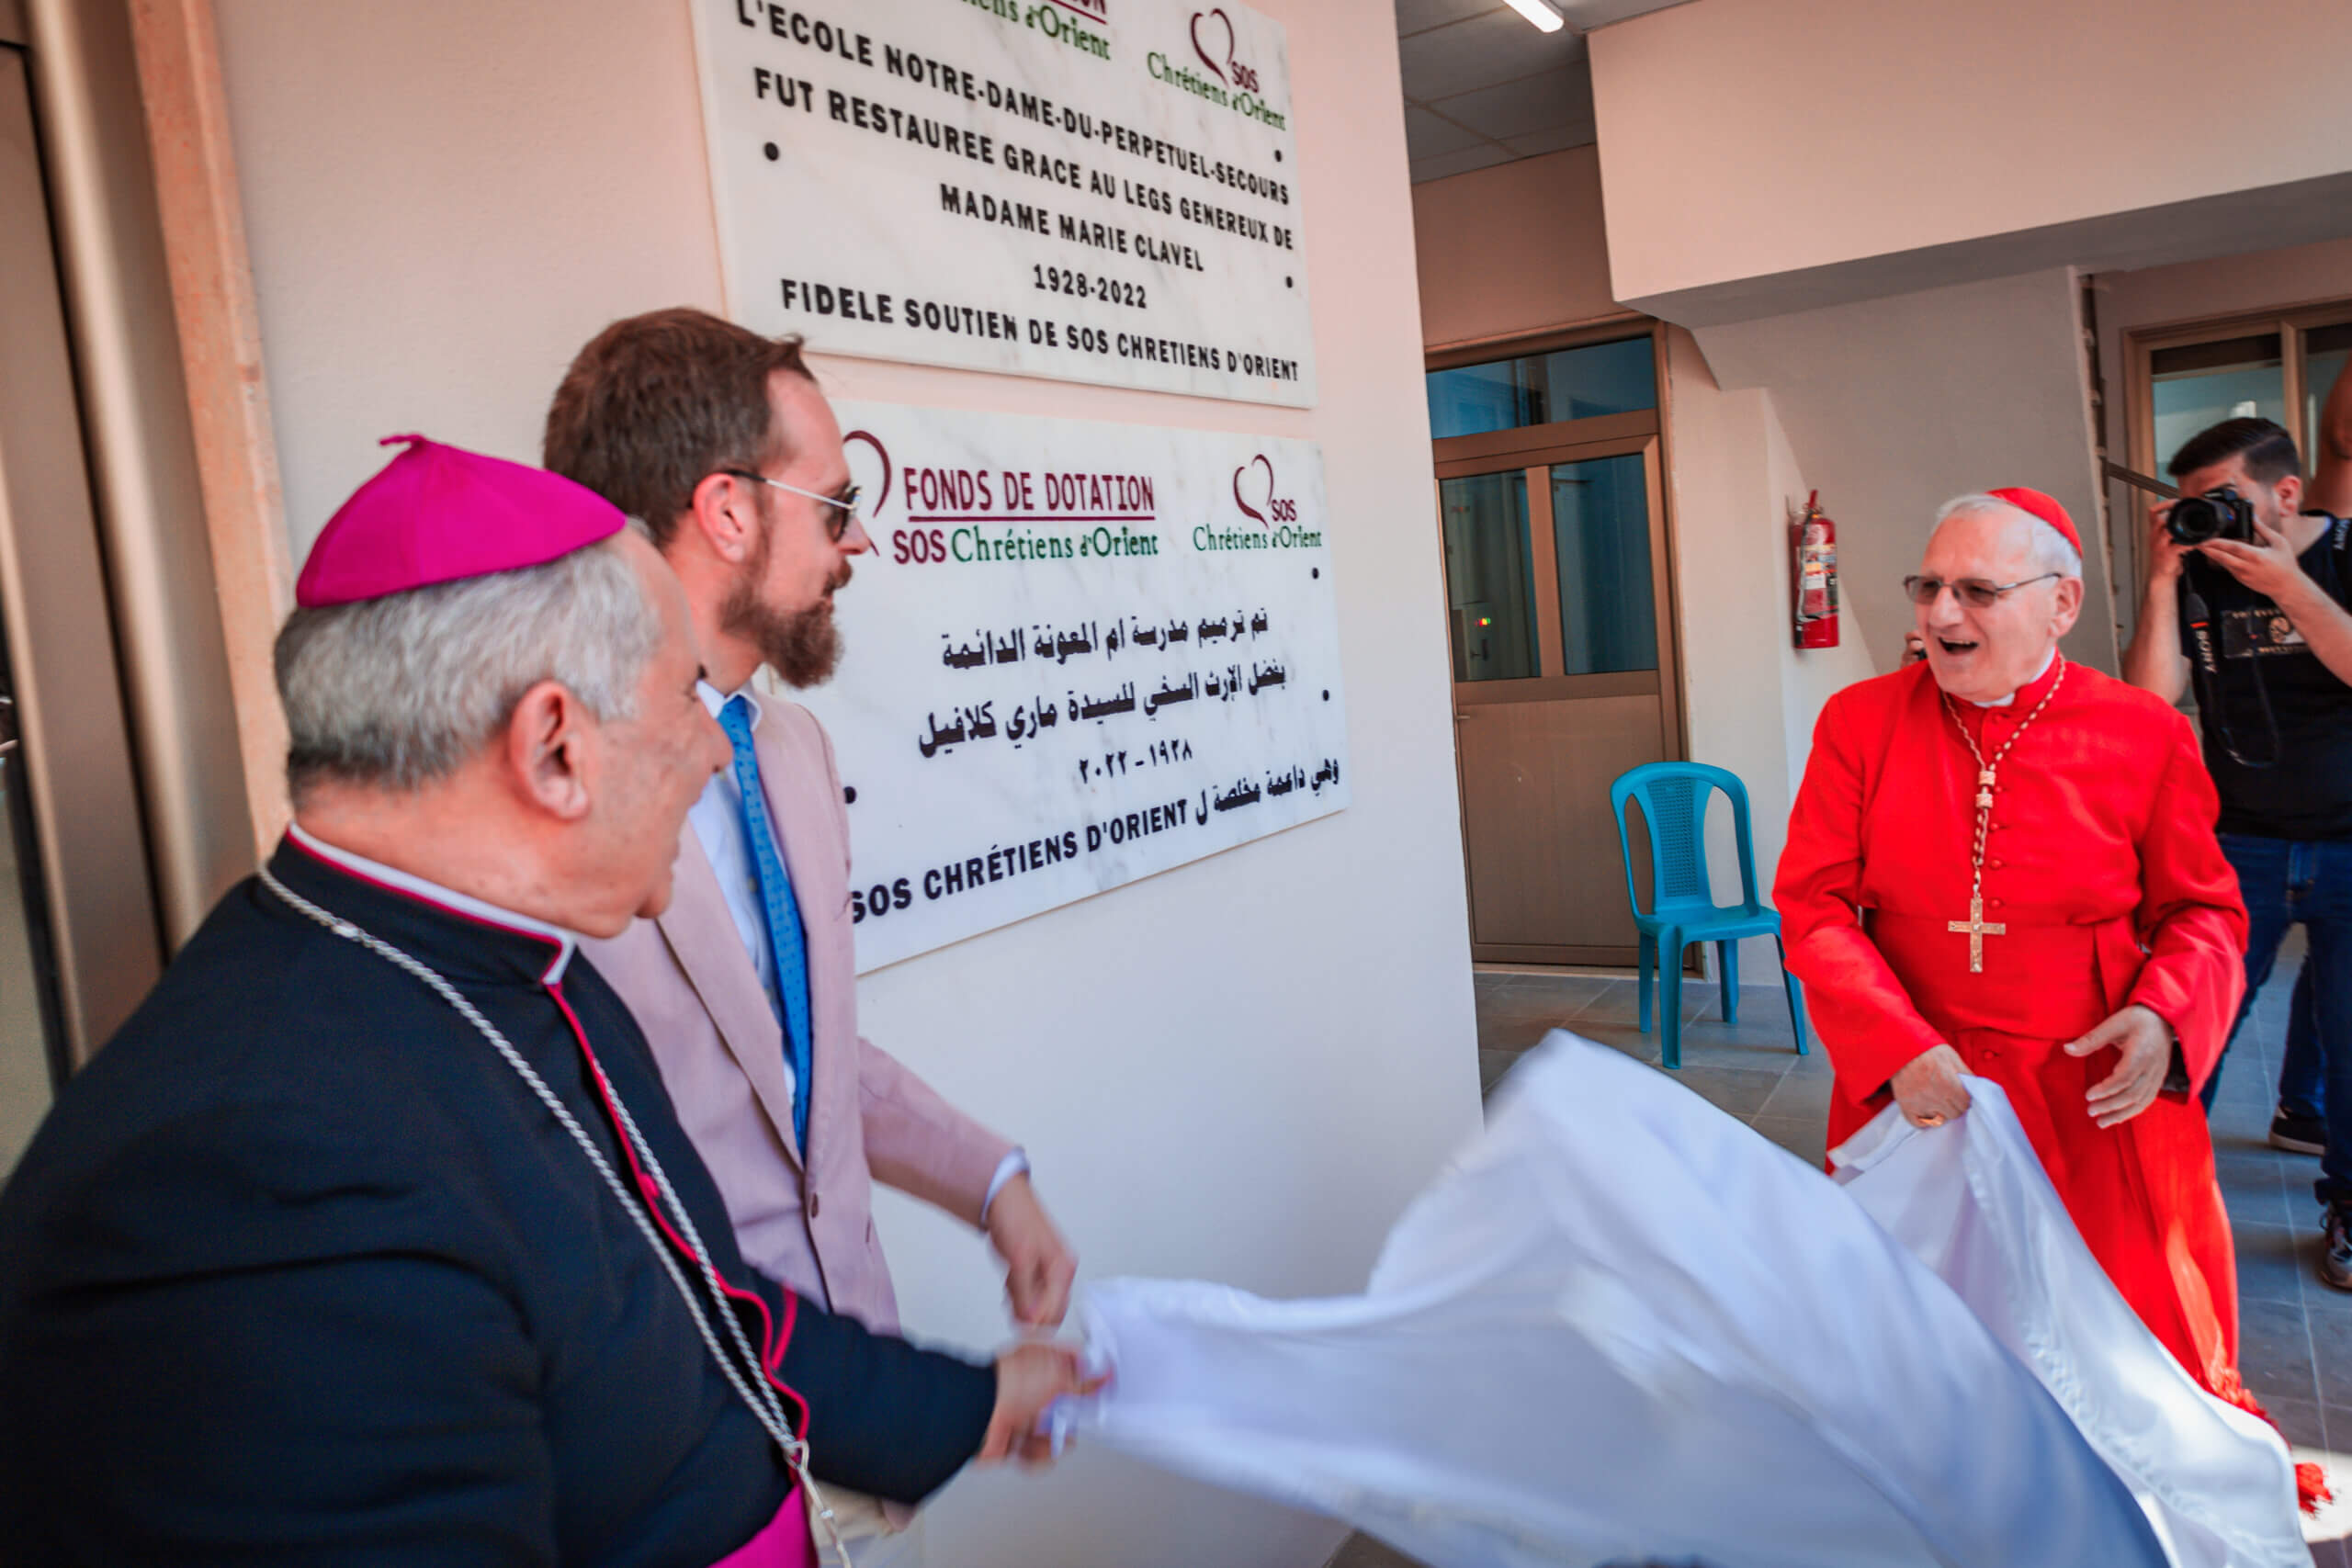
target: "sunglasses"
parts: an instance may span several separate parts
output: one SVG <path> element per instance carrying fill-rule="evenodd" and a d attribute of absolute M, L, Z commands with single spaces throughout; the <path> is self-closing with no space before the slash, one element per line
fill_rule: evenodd
<path fill-rule="evenodd" d="M 1905 590 L 1914 604 L 1922 606 L 1932 604 L 1948 586 L 1966 605 L 1979 609 L 1992 606 L 2004 595 L 2016 590 L 2045 580 L 2061 577 L 2062 573 L 2054 571 L 2013 582 L 1998 584 L 1973 578 L 1948 580 L 1913 575 L 1902 580 Z"/>
<path fill-rule="evenodd" d="M 747 469 L 723 468 L 717 471 L 727 476 L 757 482 L 824 503 L 838 510 L 826 515 L 825 526 L 830 540 L 837 544 L 845 535 L 852 523 L 856 519 L 862 487 L 853 482 L 838 494 L 829 495 L 812 491 Z"/>

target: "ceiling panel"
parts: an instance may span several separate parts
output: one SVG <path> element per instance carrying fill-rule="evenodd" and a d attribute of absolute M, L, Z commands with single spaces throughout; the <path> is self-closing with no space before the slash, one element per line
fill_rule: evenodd
<path fill-rule="evenodd" d="M 1396 0 L 1396 27 L 1399 37 L 1501 7 L 1498 0 Z"/>
<path fill-rule="evenodd" d="M 1586 45 L 1582 37 L 1566 28 L 1547 35 L 1538 31 L 1513 10 L 1502 9 L 1403 38 L 1398 44 L 1405 97 L 1409 101 L 1429 102 L 1563 66 L 1584 56 Z"/>
<path fill-rule="evenodd" d="M 1579 62 L 1563 68 L 1435 101 L 1430 105 L 1445 118 L 1484 137 L 1499 141 L 1592 119 L 1593 109 L 1589 63 Z"/>
<path fill-rule="evenodd" d="M 1408 106 L 1405 112 L 1408 158 L 1416 162 L 1487 143 L 1487 139 L 1420 107 Z"/>
<path fill-rule="evenodd" d="M 1515 157 L 1533 157 L 1593 143 L 1597 140 L 1595 123 L 1589 118 L 1543 130 L 1504 138 L 1502 143 Z"/>
<path fill-rule="evenodd" d="M 1600 27 L 1679 4 L 1687 0 L 1550 0 L 1567 23 L 1560 31 L 1545 35 L 1498 0 L 1392 0 L 1397 30 L 1411 176 L 1415 183 L 1591 143 L 1597 134 L 1585 34 Z"/>
<path fill-rule="evenodd" d="M 1464 151 L 1411 162 L 1410 167 L 1411 183 L 1418 184 L 1511 161 L 1514 155 L 1499 144 L 1482 141 Z"/>

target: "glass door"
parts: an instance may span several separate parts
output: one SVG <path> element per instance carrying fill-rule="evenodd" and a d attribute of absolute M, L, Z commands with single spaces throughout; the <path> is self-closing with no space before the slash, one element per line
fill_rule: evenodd
<path fill-rule="evenodd" d="M 1608 787 L 1626 769 L 1679 754 L 1679 719 L 1670 671 L 1670 611 L 1657 436 L 1651 434 L 1441 464 L 1440 489 L 1453 641 L 1457 737 L 1475 954 L 1480 961 L 1632 965 L 1637 954 Z"/>

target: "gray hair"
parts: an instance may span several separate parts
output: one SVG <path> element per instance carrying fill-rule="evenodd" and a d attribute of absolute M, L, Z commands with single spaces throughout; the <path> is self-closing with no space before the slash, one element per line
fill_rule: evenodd
<path fill-rule="evenodd" d="M 542 681 L 558 681 L 600 719 L 634 717 L 636 688 L 662 636 L 660 615 L 616 536 L 540 565 L 441 583 L 375 599 L 294 611 L 277 637 L 274 669 L 289 730 L 288 784 L 298 805 L 308 788 L 327 780 L 403 792 L 444 777 L 475 755 L 510 721 L 524 694 Z"/>
<path fill-rule="evenodd" d="M 2040 570 L 2078 580 L 2083 575 L 2084 564 L 2080 552 L 2045 519 L 2000 498 L 1985 493 L 1970 493 L 1949 501 L 1939 509 L 1934 519 L 1937 526 L 1954 515 L 1987 513 L 2009 514 L 2024 520 L 2030 525 L 2033 562 Z"/>

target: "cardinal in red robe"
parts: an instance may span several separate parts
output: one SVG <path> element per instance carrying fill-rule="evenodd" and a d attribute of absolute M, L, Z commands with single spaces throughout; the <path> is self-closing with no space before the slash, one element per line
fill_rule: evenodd
<path fill-rule="evenodd" d="M 2236 1371 L 2238 1317 L 2233 1246 L 2197 1089 L 2215 1068 L 2242 994 L 2246 918 L 2233 873 L 2215 840 L 2217 797 L 2188 721 L 2161 700 L 2064 658 L 2057 645 L 2083 607 L 2080 540 L 2062 507 L 2040 491 L 2011 490 L 1962 498 L 1945 507 L 1910 591 L 1926 660 L 1839 692 L 1822 711 L 1775 885 L 1788 954 L 1836 1072 L 1827 1137 L 1833 1148 L 1894 1100 L 1915 1125 L 1934 1125 L 1967 1111 L 1966 1073 L 2001 1085 L 2088 1247 L 2148 1327 L 2209 1390 L 2254 1409 Z"/>

